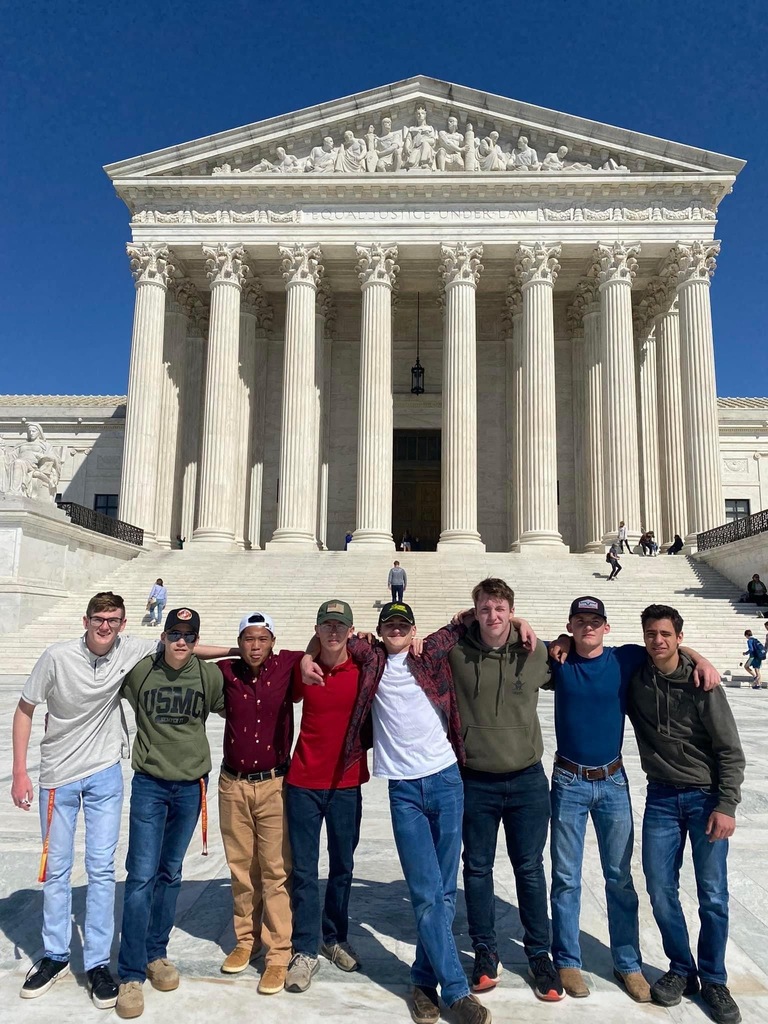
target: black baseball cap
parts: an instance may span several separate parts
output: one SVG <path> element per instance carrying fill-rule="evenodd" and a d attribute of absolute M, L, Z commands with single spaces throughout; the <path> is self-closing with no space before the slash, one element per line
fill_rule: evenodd
<path fill-rule="evenodd" d="M 589 596 L 586 596 L 575 599 L 570 606 L 569 618 L 581 613 L 598 615 L 607 621 L 607 617 L 604 604 L 600 599 Z"/>
<path fill-rule="evenodd" d="M 382 606 L 379 617 L 379 624 L 397 618 L 401 618 L 415 626 L 415 618 L 411 606 L 405 603 L 395 602 L 390 602 Z"/>
<path fill-rule="evenodd" d="M 197 612 L 188 608 L 178 608 L 170 611 L 166 618 L 164 629 L 167 632 L 179 626 L 187 626 L 192 628 L 198 635 L 200 631 L 200 617 Z"/>

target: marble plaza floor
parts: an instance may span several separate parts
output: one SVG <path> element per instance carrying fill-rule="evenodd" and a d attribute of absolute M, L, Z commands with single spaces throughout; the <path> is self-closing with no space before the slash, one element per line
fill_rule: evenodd
<path fill-rule="evenodd" d="M 176 1020 L 194 1024 L 222 1019 L 277 1024 L 292 1016 L 301 1024 L 366 1020 L 366 1024 L 387 1024 L 410 1020 L 405 998 L 414 943 L 414 924 L 391 833 L 385 785 L 375 780 L 365 787 L 363 824 L 352 895 L 350 939 L 365 963 L 362 972 L 346 976 L 325 960 L 308 993 L 263 997 L 256 990 L 262 959 L 240 976 L 227 978 L 219 972 L 220 961 L 232 946 L 229 878 L 218 833 L 216 799 L 211 799 L 210 856 L 201 858 L 199 830 L 185 861 L 184 878 L 169 954 L 183 972 L 180 989 L 167 995 L 145 986 L 147 1024 Z M 80 835 L 74 877 L 72 975 L 57 983 L 48 994 L 36 1000 L 20 1000 L 18 992 L 28 966 L 40 955 L 41 888 L 36 881 L 40 843 L 37 817 L 15 809 L 8 796 L 11 770 L 10 725 L 20 683 L 0 676 L 0 1019 L 5 1024 L 116 1020 L 114 1012 L 94 1009 L 83 986 L 81 932 L 84 909 L 85 879 Z M 503 975 L 499 987 L 485 998 L 496 1022 L 589 1021 L 624 1024 L 628 1019 L 683 1023 L 709 1020 L 699 999 L 685 1000 L 673 1010 L 632 1004 L 612 980 L 602 879 L 594 837 L 589 835 L 585 859 L 582 916 L 582 952 L 592 997 L 544 1005 L 535 999 L 526 977 L 512 871 L 500 845 L 496 876 L 496 916 Z M 731 934 L 728 955 L 731 988 L 746 1022 L 768 1022 L 768 691 L 728 690 L 747 754 L 748 767 L 737 831 L 730 850 Z M 643 884 L 638 830 L 633 869 L 640 894 L 641 936 L 647 976 L 653 981 L 666 966 Z M 641 821 L 644 788 L 633 738 L 629 734 L 624 748 L 633 792 L 636 826 Z M 693 933 L 697 923 L 694 879 L 687 858 L 682 879 L 682 897 Z M 454 931 L 468 971 L 471 961 L 463 898 L 460 892 Z M 540 705 L 546 745 L 545 764 L 550 765 L 553 752 L 552 697 L 543 694 Z M 127 800 L 124 830 L 118 855 L 118 915 L 122 897 L 127 826 Z M 36 748 L 42 723 L 36 721 L 30 757 L 31 775 L 36 780 Z M 213 751 L 220 749 L 222 726 L 218 719 L 210 728 Z M 215 794 L 215 771 L 210 792 Z"/>

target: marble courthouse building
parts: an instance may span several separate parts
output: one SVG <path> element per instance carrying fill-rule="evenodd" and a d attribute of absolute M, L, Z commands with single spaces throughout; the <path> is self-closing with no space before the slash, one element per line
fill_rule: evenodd
<path fill-rule="evenodd" d="M 431 79 L 419 77 L 110 165 L 105 169 L 131 216 L 128 254 L 136 292 L 119 506 L 120 518 L 144 528 L 147 542 L 169 545 L 178 534 L 189 542 L 248 547 L 341 547 L 346 530 L 353 530 L 352 549 L 393 546 L 407 528 L 427 547 L 533 551 L 599 551 L 622 518 L 635 538 L 648 527 L 665 543 L 677 532 L 687 540 L 726 521 L 709 291 L 720 243 L 715 240 L 718 204 L 730 192 L 744 161 Z M 417 345 L 425 392 L 411 393 Z"/>

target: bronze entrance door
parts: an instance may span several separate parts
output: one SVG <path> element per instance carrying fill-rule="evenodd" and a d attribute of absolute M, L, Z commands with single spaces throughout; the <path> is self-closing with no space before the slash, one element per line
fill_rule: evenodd
<path fill-rule="evenodd" d="M 393 488 L 393 534 L 396 546 L 399 551 L 404 534 L 408 531 L 418 543 L 414 545 L 414 550 L 435 550 L 439 537 L 441 525 L 441 439 L 439 430 L 394 430 Z"/>

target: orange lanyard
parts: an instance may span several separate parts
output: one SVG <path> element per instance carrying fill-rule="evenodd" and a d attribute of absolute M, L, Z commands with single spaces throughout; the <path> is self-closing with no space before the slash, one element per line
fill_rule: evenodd
<path fill-rule="evenodd" d="M 49 793 L 47 811 L 47 820 L 46 829 L 40 863 L 38 881 L 42 883 L 46 882 L 46 876 L 49 846 L 49 842 L 55 799 L 55 789 L 51 789 Z"/>
<path fill-rule="evenodd" d="M 201 777 L 200 781 L 201 797 L 202 845 L 202 856 L 208 856 L 208 818 L 207 799 L 205 781 Z"/>

